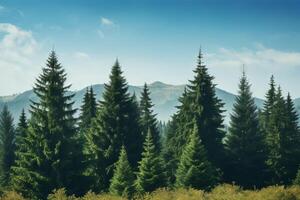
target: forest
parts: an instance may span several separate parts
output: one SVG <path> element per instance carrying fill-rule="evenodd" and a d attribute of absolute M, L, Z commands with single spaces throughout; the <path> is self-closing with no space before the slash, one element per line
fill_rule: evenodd
<path fill-rule="evenodd" d="M 1 200 L 47 199 L 51 200 L 144 199 L 209 199 L 300 199 L 300 140 L 299 117 L 290 94 L 285 97 L 281 88 L 275 81 L 274 76 L 270 77 L 269 88 L 266 92 L 264 105 L 261 110 L 256 107 L 246 72 L 241 73 L 240 81 L 237 85 L 238 92 L 228 126 L 224 122 L 224 103 L 216 96 L 214 79 L 203 62 L 203 54 L 199 52 L 194 74 L 178 101 L 180 102 L 176 112 L 168 122 L 161 122 L 156 119 L 148 86 L 145 84 L 139 100 L 135 94 L 131 95 L 128 90 L 128 85 L 118 60 L 114 62 L 102 99 L 98 102 L 91 86 L 86 90 L 80 110 L 73 109 L 73 95 L 69 93 L 71 85 L 67 85 L 67 74 L 54 51 L 52 51 L 34 84 L 34 91 L 39 101 L 31 101 L 30 116 L 26 115 L 24 109 L 16 125 L 7 105 L 0 112 L 0 172 Z M 74 114 L 79 112 L 79 118 Z"/>

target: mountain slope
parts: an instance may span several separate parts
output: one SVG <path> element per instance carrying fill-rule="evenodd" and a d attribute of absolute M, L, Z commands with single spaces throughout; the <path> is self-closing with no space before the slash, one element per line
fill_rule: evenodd
<path fill-rule="evenodd" d="M 151 84 L 150 83 L 149 88 L 151 92 L 151 97 L 155 105 L 154 110 L 159 120 L 166 121 L 171 118 L 169 117 L 176 112 L 176 107 L 178 104 L 178 98 L 182 93 L 184 89 L 185 85 L 173 85 L 165 84 L 161 82 L 155 82 Z M 32 90 L 28 90 L 20 94 L 10 96 L 0 97 L 0 110 L 6 102 L 16 121 L 23 108 L 28 112 L 30 105 L 30 100 L 34 101 L 38 100 Z M 224 109 L 227 111 L 224 113 L 225 117 L 225 123 L 228 123 L 229 119 L 229 113 L 231 112 L 235 98 L 235 95 L 233 94 L 217 88 L 216 91 L 217 96 L 222 99 L 225 104 Z M 79 108 L 81 104 L 86 88 L 76 91 L 74 91 L 75 95 L 74 99 L 75 103 L 75 108 Z M 104 90 L 104 84 L 92 85 L 97 97 L 99 101 Z M 129 86 L 130 93 L 134 93 L 139 97 L 143 86 Z M 261 108 L 263 104 L 263 99 L 255 98 L 256 105 Z M 297 110 L 300 110 L 300 98 L 294 100 Z"/>

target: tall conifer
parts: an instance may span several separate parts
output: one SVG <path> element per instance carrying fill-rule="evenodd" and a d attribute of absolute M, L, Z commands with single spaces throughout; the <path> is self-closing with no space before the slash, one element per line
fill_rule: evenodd
<path fill-rule="evenodd" d="M 94 179 L 92 189 L 95 191 L 107 190 L 109 186 L 109 181 L 113 174 L 114 163 L 117 162 L 119 153 L 122 145 L 124 145 L 127 151 L 128 159 L 134 170 L 136 168 L 142 149 L 142 137 L 138 121 L 139 119 L 139 114 L 136 100 L 134 100 L 134 97 L 130 97 L 128 90 L 128 86 L 125 79 L 122 74 L 121 68 L 118 61 L 116 61 L 111 71 L 109 84 L 105 84 L 105 90 L 103 95 L 103 99 L 100 103 L 97 115 L 87 136 L 87 142 L 85 151 L 88 158 L 88 162 L 92 164 L 87 168 L 87 173 Z"/>
<path fill-rule="evenodd" d="M 81 132 L 85 132 L 88 128 L 90 128 L 92 121 L 93 117 L 94 119 L 96 115 L 96 100 L 94 92 L 92 87 L 89 88 L 88 87 L 84 96 L 83 102 L 80 110 L 81 112 L 79 119 L 80 119 L 79 125 L 80 129 Z"/>
<path fill-rule="evenodd" d="M 45 199 L 52 190 L 58 188 L 65 187 L 69 193 L 80 194 L 81 192 L 77 181 L 81 181 L 81 165 L 82 159 L 78 141 L 75 140 L 76 136 L 75 123 L 73 116 L 75 112 L 72 108 L 73 103 L 72 99 L 73 95 L 68 95 L 67 90 L 71 87 L 65 84 L 66 80 L 66 73 L 58 61 L 55 52 L 52 51 L 42 72 L 36 81 L 34 88 L 34 93 L 38 96 L 38 101 L 31 104 L 31 117 L 29 130 L 26 136 L 26 145 L 24 150 L 17 152 L 17 157 L 16 164 L 13 168 L 13 183 L 14 189 L 23 194 L 31 199 Z"/>
<path fill-rule="evenodd" d="M 193 80 L 191 80 L 186 91 L 184 93 L 180 100 L 181 102 L 178 113 L 174 117 L 175 122 L 178 123 L 175 135 L 177 146 L 177 153 L 180 158 L 180 153 L 187 141 L 186 141 L 194 126 L 193 122 L 194 118 L 198 127 L 198 134 L 207 152 L 207 157 L 212 163 L 218 167 L 222 167 L 224 159 L 224 148 L 223 141 L 225 134 L 223 123 L 222 108 L 224 104 L 221 101 L 216 95 L 215 86 L 212 81 L 214 77 L 209 75 L 207 67 L 202 63 L 202 54 L 200 50 L 198 58 L 198 65 L 194 71 L 195 75 Z"/>
<path fill-rule="evenodd" d="M 152 134 L 153 141 L 158 151 L 159 152 L 161 148 L 160 138 L 160 134 L 158 129 L 158 125 L 155 114 L 153 114 L 153 105 L 150 96 L 150 92 L 148 87 L 146 83 L 141 94 L 140 107 L 141 114 L 140 119 L 141 129 L 145 139 L 147 132 L 148 134 L 148 129 L 150 129 L 150 131 L 153 135 Z"/>
<path fill-rule="evenodd" d="M 256 104 L 255 103 L 250 90 L 250 85 L 247 80 L 245 73 L 244 72 L 239 85 L 239 91 L 234 104 L 233 111 L 230 122 L 229 133 L 226 144 L 229 156 L 228 159 L 229 164 L 227 172 L 229 176 L 229 180 L 247 188 L 263 186 L 265 170 L 266 153 L 264 139 L 263 135 L 259 128 L 259 123 Z"/>
<path fill-rule="evenodd" d="M 15 131 L 13 123 L 13 119 L 10 112 L 9 111 L 7 106 L 5 105 L 1 113 L 0 118 L 0 180 L 1 188 L 4 188 L 9 186 L 11 178 L 11 168 L 14 163 L 15 159 L 14 150 L 15 152 Z"/>

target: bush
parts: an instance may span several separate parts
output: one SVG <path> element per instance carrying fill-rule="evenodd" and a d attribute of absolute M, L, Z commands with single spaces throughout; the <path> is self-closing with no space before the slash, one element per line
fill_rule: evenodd
<path fill-rule="evenodd" d="M 22 196 L 17 193 L 13 191 L 6 191 L 8 192 L 3 192 L 5 193 L 1 196 L 0 200 L 25 200 Z"/>
<path fill-rule="evenodd" d="M 159 189 L 151 193 L 147 193 L 142 196 L 137 196 L 133 199 L 138 200 L 205 200 L 270 200 L 300 200 L 300 186 L 293 186 L 285 188 L 284 186 L 272 186 L 258 190 L 244 190 L 239 187 L 234 185 L 225 184 L 218 186 L 209 192 L 205 192 L 201 190 L 191 189 L 180 189 L 172 190 L 164 188 Z M 65 189 L 54 190 L 54 192 L 48 196 L 48 200 L 127 200 L 121 197 L 115 196 L 108 194 L 96 194 L 89 191 L 84 197 L 67 196 Z M 5 192 L 0 198 L 0 200 L 26 200 L 22 196 L 12 191 Z"/>

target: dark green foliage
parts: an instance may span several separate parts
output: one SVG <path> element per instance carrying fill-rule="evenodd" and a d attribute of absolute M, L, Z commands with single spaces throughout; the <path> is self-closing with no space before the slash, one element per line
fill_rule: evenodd
<path fill-rule="evenodd" d="M 151 192 L 160 187 L 164 186 L 165 182 L 165 175 L 163 171 L 162 161 L 157 151 L 156 147 L 153 141 L 152 136 L 152 134 L 149 128 L 144 144 L 144 149 L 142 155 L 142 159 L 139 163 L 139 164 L 136 183 L 135 182 L 136 187 L 136 191 L 140 193 L 149 192 Z"/>
<path fill-rule="evenodd" d="M 153 105 L 151 101 L 149 88 L 148 87 L 146 83 L 141 94 L 140 107 L 140 122 L 142 130 L 142 133 L 144 137 L 145 138 L 148 131 L 150 128 L 150 132 L 153 134 L 152 136 L 154 144 L 159 153 L 161 148 L 160 137 L 160 133 L 158 129 L 158 126 L 155 113 L 154 115 L 153 112 Z"/>
<path fill-rule="evenodd" d="M 175 154 L 177 151 L 175 144 L 174 146 L 175 142 L 174 139 L 175 139 L 174 135 L 175 131 L 175 125 L 174 121 L 169 121 L 166 126 L 165 131 L 165 139 L 163 143 L 162 155 L 165 167 L 166 173 L 166 182 L 167 186 L 172 187 L 175 182 L 175 175 L 177 167 L 177 162 L 178 164 L 179 160 L 175 155 Z"/>
<path fill-rule="evenodd" d="M 92 189 L 95 191 L 107 190 L 109 186 L 109 181 L 113 174 L 114 163 L 118 160 L 118 155 L 122 145 L 124 145 L 128 155 L 129 162 L 134 169 L 136 168 L 142 149 L 142 137 L 138 121 L 139 119 L 139 114 L 138 105 L 134 97 L 130 97 L 128 91 L 128 87 L 125 79 L 122 75 L 122 71 L 117 60 L 111 71 L 109 84 L 105 84 L 105 90 L 103 95 L 103 99 L 100 103 L 97 115 L 87 136 L 87 142 L 85 151 L 90 165 L 86 173 L 94 179 Z"/>
<path fill-rule="evenodd" d="M 8 187 L 10 182 L 11 177 L 10 172 L 11 174 L 11 168 L 14 163 L 15 159 L 14 150 L 15 152 L 15 132 L 13 123 L 13 119 L 6 105 L 5 105 L 1 113 L 0 118 L 0 183 L 2 188 Z"/>
<path fill-rule="evenodd" d="M 300 165 L 300 135 L 298 121 L 299 121 L 299 117 L 291 97 L 289 93 L 286 99 L 286 104 L 285 108 L 286 110 L 285 129 L 283 145 L 284 155 L 285 159 L 284 164 L 286 167 L 287 172 L 285 177 L 284 178 L 284 182 L 287 184 L 291 183 L 297 172 L 298 168 Z"/>
<path fill-rule="evenodd" d="M 257 111 L 252 94 L 250 90 L 250 86 L 244 72 L 239 85 L 239 91 L 235 101 L 231 118 L 228 137 L 226 143 L 228 155 L 228 167 L 226 175 L 229 176 L 228 180 L 246 188 L 250 188 L 254 186 L 259 187 L 263 186 L 264 180 L 264 176 L 266 168 L 265 164 L 266 156 L 264 137 L 259 128 L 259 123 Z"/>
<path fill-rule="evenodd" d="M 194 125 L 193 122 L 194 118 L 198 127 L 198 134 L 207 152 L 208 159 L 215 165 L 218 167 L 222 167 L 224 160 L 224 147 L 222 141 L 225 135 L 222 112 L 223 103 L 217 98 L 215 90 L 215 84 L 212 83 L 213 77 L 209 75 L 206 66 L 202 62 L 202 55 L 200 51 L 198 59 L 198 65 L 194 71 L 195 75 L 194 80 L 190 81 L 190 83 L 179 100 L 180 104 L 178 112 L 174 115 L 173 120 L 176 124 L 176 129 L 174 143 L 177 149 L 175 155 L 176 157 L 180 157 L 181 152 L 189 137 L 189 135 L 193 130 Z"/>
<path fill-rule="evenodd" d="M 96 115 L 96 107 L 97 107 L 95 95 L 92 87 L 88 88 L 84 96 L 83 102 L 80 111 L 81 109 L 81 113 L 79 118 L 80 120 L 79 124 L 80 132 L 84 134 L 91 125 L 93 117 L 94 119 Z"/>
<path fill-rule="evenodd" d="M 198 129 L 196 123 L 195 123 L 193 132 L 190 134 L 189 141 L 183 151 L 178 168 L 176 172 L 176 181 L 175 186 L 178 187 L 201 189 L 209 189 L 216 185 L 219 180 L 218 172 L 214 166 L 208 161 L 205 149 L 199 137 L 198 133 Z"/>
<path fill-rule="evenodd" d="M 16 164 L 13 168 L 13 176 L 12 180 L 14 189 L 33 199 L 45 199 L 48 194 L 55 188 L 66 188 L 70 193 L 79 194 L 81 193 L 78 183 L 81 179 L 81 167 L 82 157 L 79 142 L 75 140 L 75 120 L 72 115 L 76 112 L 72 108 L 73 103 L 71 100 L 73 96 L 66 94 L 70 86 L 65 86 L 66 78 L 66 74 L 63 68 L 58 62 L 55 52 L 51 52 L 46 65 L 42 73 L 36 81 L 34 92 L 39 97 L 39 102 L 32 102 L 31 107 L 31 118 L 28 132 L 25 139 L 24 149 L 16 152 L 17 157 Z"/>
<path fill-rule="evenodd" d="M 23 146 L 25 145 L 25 141 L 24 141 L 27 135 L 28 129 L 28 124 L 26 116 L 24 109 L 23 109 L 19 118 L 18 127 L 17 125 L 16 134 L 16 147 L 17 151 L 21 151 L 26 148 Z"/>
<path fill-rule="evenodd" d="M 130 197 L 133 194 L 134 190 L 134 175 L 128 161 L 127 154 L 125 149 L 124 146 L 123 146 L 120 152 L 119 159 L 115 165 L 114 174 L 111 180 L 110 188 L 109 189 L 110 193 L 114 195 L 126 197 Z"/>
<path fill-rule="evenodd" d="M 270 79 L 269 87 L 270 87 L 265 96 L 266 100 L 265 100 L 263 109 L 261 115 L 261 126 L 263 131 L 267 132 L 267 129 L 271 128 L 269 127 L 270 123 L 269 124 L 270 117 L 275 101 L 276 92 L 275 85 L 274 76 L 272 75 Z"/>
<path fill-rule="evenodd" d="M 275 184 L 282 184 L 283 177 L 286 175 L 286 170 L 283 164 L 282 145 L 284 135 L 284 131 L 285 121 L 284 122 L 285 114 L 285 101 L 283 97 L 282 98 L 281 90 L 279 87 L 275 97 L 275 101 L 272 109 L 271 110 L 269 119 L 267 132 L 266 139 L 267 144 L 268 148 L 268 157 L 267 164 L 269 168 L 270 172 L 270 179 L 271 177 L 270 183 Z"/>

